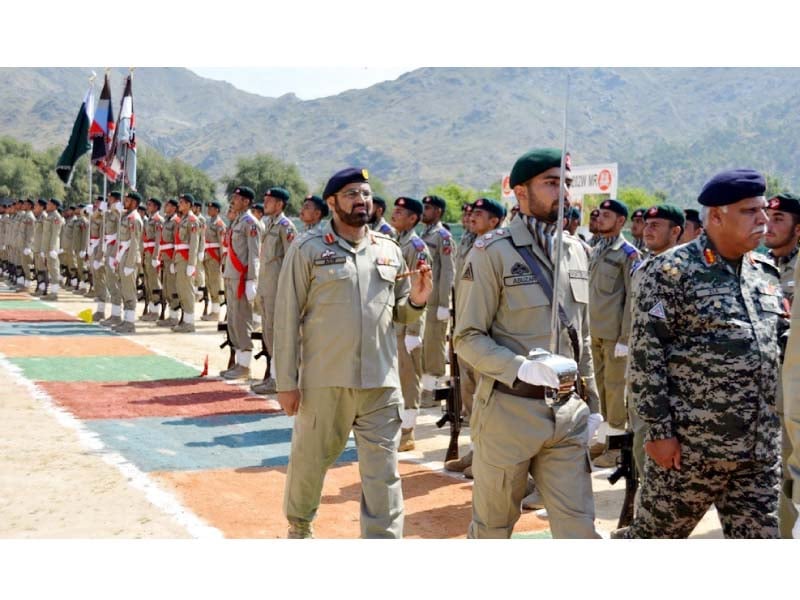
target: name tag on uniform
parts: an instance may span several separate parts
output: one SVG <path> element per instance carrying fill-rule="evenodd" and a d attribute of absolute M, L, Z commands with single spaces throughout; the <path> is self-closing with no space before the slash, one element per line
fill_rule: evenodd
<path fill-rule="evenodd" d="M 507 276 L 503 279 L 505 287 L 509 287 L 523 285 L 530 285 L 539 283 L 537 278 L 531 274 L 526 275 L 512 276 Z"/>
<path fill-rule="evenodd" d="M 346 261 L 346 257 L 342 256 L 330 256 L 328 257 L 322 257 L 315 259 L 313 264 L 316 266 L 326 266 L 336 264 L 344 264 Z"/>
<path fill-rule="evenodd" d="M 607 264 L 609 264 L 615 267 L 619 267 L 622 263 L 608 258 L 603 258 L 603 262 Z"/>
<path fill-rule="evenodd" d="M 579 279 L 588 280 L 588 272 L 579 270 L 569 270 L 569 279 Z"/>
<path fill-rule="evenodd" d="M 721 287 L 700 289 L 696 290 L 696 296 L 699 298 L 710 296 L 719 295 L 728 295 L 733 293 L 733 290 L 729 287 Z"/>

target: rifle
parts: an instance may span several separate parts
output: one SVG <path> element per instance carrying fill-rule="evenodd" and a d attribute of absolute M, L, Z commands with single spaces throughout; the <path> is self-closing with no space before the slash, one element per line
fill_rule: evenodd
<path fill-rule="evenodd" d="M 217 325 L 217 331 L 224 331 L 226 335 L 226 339 L 219 347 L 220 349 L 229 348 L 229 358 L 227 368 L 230 369 L 234 367 L 235 361 L 235 350 L 232 345 L 227 322 L 218 322 Z"/>
<path fill-rule="evenodd" d="M 608 437 L 608 446 L 609 450 L 620 449 L 620 457 L 617 468 L 608 478 L 609 484 L 614 485 L 621 477 L 625 477 L 625 495 L 617 526 L 618 529 L 629 526 L 634 516 L 634 503 L 638 485 L 638 478 L 634 463 L 633 450 L 634 434 L 631 430 L 623 434 Z"/>
<path fill-rule="evenodd" d="M 271 373 L 271 356 L 268 351 L 264 340 L 262 332 L 251 332 L 251 340 L 261 340 L 261 350 L 254 357 L 255 360 L 263 356 L 266 358 L 266 367 L 265 374 L 262 380 L 266 381 L 270 377 Z"/>
<path fill-rule="evenodd" d="M 455 460 L 459 458 L 458 446 L 462 420 L 461 413 L 463 404 L 462 403 L 460 381 L 460 372 L 456 355 L 454 350 L 453 335 L 455 328 L 455 290 L 453 290 L 451 304 L 451 332 L 449 338 L 448 350 L 450 363 L 450 384 L 448 388 L 437 389 L 434 393 L 436 400 L 445 400 L 444 414 L 436 423 L 437 428 L 442 428 L 446 423 L 450 423 L 450 438 L 444 461 Z"/>
<path fill-rule="evenodd" d="M 202 315 L 204 318 L 208 313 L 208 308 L 210 299 L 208 292 L 208 288 L 204 286 L 198 289 L 202 292 L 202 297 L 201 301 L 204 303 L 204 307 Z"/>

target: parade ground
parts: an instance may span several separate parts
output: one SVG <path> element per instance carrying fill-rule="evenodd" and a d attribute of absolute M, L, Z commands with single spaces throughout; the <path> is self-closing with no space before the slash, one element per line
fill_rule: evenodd
<path fill-rule="evenodd" d="M 5 383 L 0 392 L 0 539 L 134 539 L 223 538 L 271 539 L 287 537 L 287 525 L 282 512 L 283 489 L 289 455 L 293 418 L 285 416 L 274 397 L 255 396 L 244 382 L 226 382 L 217 375 L 227 367 L 228 350 L 218 348 L 225 338 L 214 323 L 197 320 L 195 334 L 178 334 L 149 322 L 136 322 L 137 334 L 122 336 L 96 324 L 84 322 L 76 315 L 96 305 L 85 297 L 62 291 L 58 302 L 48 302 L 1 287 L 0 292 L 0 375 Z M 464 539 L 471 516 L 471 479 L 442 470 L 450 429 L 436 427 L 441 409 L 422 409 L 416 430 L 416 450 L 399 454 L 405 507 L 405 539 Z M 358 538 L 360 489 L 356 449 L 352 438 L 327 476 L 314 532 L 317 538 Z M 606 480 L 612 469 L 596 469 L 593 475 L 598 531 L 605 537 L 615 528 L 624 493 L 624 479 L 611 486 Z M 546 512 L 525 510 L 515 529 L 514 538 L 550 538 Z M 694 532 L 693 537 L 722 538 L 718 519 L 712 509 Z M 261 359 L 252 363 L 252 376 L 262 378 L 266 363 Z M 462 428 L 460 453 L 469 450 L 469 427 Z M 200 376 L 207 358 L 209 374 Z"/>

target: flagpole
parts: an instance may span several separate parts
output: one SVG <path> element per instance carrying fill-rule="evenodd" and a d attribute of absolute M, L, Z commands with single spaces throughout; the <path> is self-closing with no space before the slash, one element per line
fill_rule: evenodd
<path fill-rule="evenodd" d="M 91 154 L 88 161 L 88 202 L 91 206 L 92 200 L 92 165 Z M 93 70 L 89 80 L 92 87 L 96 78 L 96 73 Z M 94 117 L 93 113 L 90 118 Z"/>

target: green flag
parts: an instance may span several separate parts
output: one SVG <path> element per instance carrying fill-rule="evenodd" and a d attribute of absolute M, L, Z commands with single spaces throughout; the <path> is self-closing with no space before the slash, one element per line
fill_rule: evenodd
<path fill-rule="evenodd" d="M 91 147 L 88 135 L 94 109 L 94 93 L 92 85 L 87 92 L 76 119 L 67 145 L 58 161 L 56 168 L 57 175 L 67 186 L 71 181 L 75 164 L 82 154 L 88 151 Z"/>

